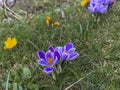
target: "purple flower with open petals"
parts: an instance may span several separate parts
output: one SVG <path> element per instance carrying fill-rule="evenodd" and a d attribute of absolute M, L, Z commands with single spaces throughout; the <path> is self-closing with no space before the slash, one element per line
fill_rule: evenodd
<path fill-rule="evenodd" d="M 76 51 L 75 53 L 76 48 L 73 46 L 73 43 L 67 43 L 64 47 L 60 47 L 60 46 L 56 48 L 57 52 L 58 50 L 60 54 L 62 59 L 65 60 L 72 60 L 76 59 L 79 55 Z"/>
<path fill-rule="evenodd" d="M 54 67 L 60 60 L 60 55 L 58 51 L 54 50 L 54 49 L 51 45 L 51 48 L 50 46 L 47 52 L 42 51 L 38 51 L 38 55 L 39 59 L 38 62 L 41 66 L 45 67 L 44 70 L 45 73 L 49 74 L 53 72 L 54 68 Z"/>

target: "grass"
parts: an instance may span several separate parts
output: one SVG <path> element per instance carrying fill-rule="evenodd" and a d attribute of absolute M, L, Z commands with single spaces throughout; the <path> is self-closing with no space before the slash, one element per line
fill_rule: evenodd
<path fill-rule="evenodd" d="M 9 23 L 0 24 L 0 69 L 0 90 L 6 89 L 5 88 L 6 83 L 8 75 L 10 71 L 8 86 L 9 90 L 63 90 L 71 85 L 75 82 L 82 78 L 84 78 L 74 85 L 67 90 L 119 90 L 120 86 L 120 62 L 119 64 L 120 56 L 120 20 L 120 7 L 118 2 L 113 8 L 108 11 L 108 13 L 100 17 L 100 21 L 97 23 L 93 23 L 93 18 L 91 18 L 91 14 L 84 8 L 79 12 L 76 10 L 77 6 L 73 7 L 69 7 L 63 10 L 65 13 L 65 19 L 61 19 L 61 12 L 57 11 L 53 11 L 49 13 L 45 13 L 40 15 L 36 15 L 36 16 L 30 19 L 26 19 L 21 21 L 16 21 Z M 38 60 L 37 53 L 38 50 L 42 50 L 46 51 L 49 46 L 52 45 L 55 47 L 57 46 L 64 45 L 69 42 L 72 42 L 76 48 L 76 50 L 81 55 L 76 60 L 65 63 L 65 65 L 62 73 L 57 76 L 57 80 L 55 81 L 48 75 L 47 75 L 42 71 L 42 67 L 38 65 L 37 60 Z M 17 37 L 18 45 L 14 49 L 6 51 L 3 50 L 4 42 L 8 36 Z M 51 27 L 47 27 L 45 23 L 46 16 L 50 16 L 53 22 L 58 21 L 62 24 L 59 26 Z M 88 75 L 88 73 L 92 73 Z"/>

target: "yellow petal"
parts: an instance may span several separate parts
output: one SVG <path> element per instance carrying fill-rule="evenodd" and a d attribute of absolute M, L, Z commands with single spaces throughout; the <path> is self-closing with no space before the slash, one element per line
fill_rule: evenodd
<path fill-rule="evenodd" d="M 16 38 L 13 38 L 12 41 L 13 46 L 16 46 L 17 42 Z"/>
<path fill-rule="evenodd" d="M 50 21 L 52 19 L 48 16 L 47 15 L 47 20 Z"/>
<path fill-rule="evenodd" d="M 7 41 L 5 41 L 4 43 L 6 46 L 7 42 Z"/>
<path fill-rule="evenodd" d="M 61 24 L 58 22 L 54 22 L 54 24 L 52 25 L 58 26 Z"/>
<path fill-rule="evenodd" d="M 7 40 L 7 42 L 11 42 L 12 38 L 10 37 L 8 37 Z"/>

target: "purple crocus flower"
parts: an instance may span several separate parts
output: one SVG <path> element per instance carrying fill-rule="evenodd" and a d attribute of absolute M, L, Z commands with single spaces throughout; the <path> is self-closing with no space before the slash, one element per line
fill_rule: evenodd
<path fill-rule="evenodd" d="M 56 48 L 57 52 L 58 50 L 60 54 L 62 59 L 65 60 L 72 60 L 76 59 L 79 55 L 76 51 L 75 53 L 76 48 L 73 46 L 73 43 L 67 43 L 64 47 L 60 47 L 60 46 Z"/>
<path fill-rule="evenodd" d="M 39 59 L 38 62 L 41 66 L 45 67 L 44 70 L 45 73 L 49 74 L 53 72 L 54 68 L 54 67 L 60 60 L 60 55 L 58 51 L 54 50 L 54 49 L 51 45 L 51 48 L 50 46 L 47 52 L 42 51 L 38 51 L 38 55 Z"/>

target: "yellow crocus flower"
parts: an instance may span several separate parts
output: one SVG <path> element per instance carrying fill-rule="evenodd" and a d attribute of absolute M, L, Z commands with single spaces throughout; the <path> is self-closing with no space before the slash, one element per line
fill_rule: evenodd
<path fill-rule="evenodd" d="M 60 22 L 54 22 L 53 25 L 55 26 L 59 26 L 60 24 Z"/>
<path fill-rule="evenodd" d="M 84 1 L 80 1 L 82 2 L 80 3 L 82 7 L 85 7 L 89 2 L 89 0 L 82 0 Z"/>
<path fill-rule="evenodd" d="M 8 37 L 6 41 L 3 43 L 5 44 L 4 49 L 5 50 L 14 48 L 17 44 L 17 42 L 16 38 L 14 38 Z"/>
<path fill-rule="evenodd" d="M 51 18 L 48 16 L 47 15 L 46 22 L 47 26 L 51 25 L 50 24 Z"/>

